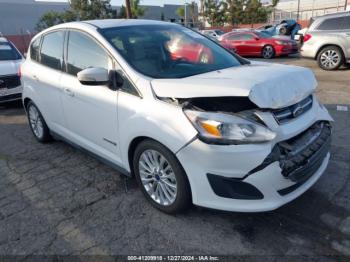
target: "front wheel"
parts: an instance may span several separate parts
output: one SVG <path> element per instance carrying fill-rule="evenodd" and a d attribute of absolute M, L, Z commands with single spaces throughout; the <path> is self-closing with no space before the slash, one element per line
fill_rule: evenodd
<path fill-rule="evenodd" d="M 133 167 L 136 178 L 139 185 L 144 194 L 151 204 L 160 210 L 167 213 L 177 213 L 183 211 L 188 208 L 191 202 L 191 193 L 189 184 L 184 170 L 174 154 L 168 149 L 161 144 L 153 140 L 148 139 L 140 143 L 136 148 L 133 159 Z"/>
<path fill-rule="evenodd" d="M 262 57 L 266 59 L 270 59 L 274 57 L 275 55 L 275 51 L 273 47 L 274 46 L 268 45 L 266 45 L 262 50 Z"/>
<path fill-rule="evenodd" d="M 330 46 L 322 49 L 319 53 L 317 57 L 318 65 L 324 70 L 335 70 L 339 68 L 344 62 L 344 57 L 341 49 L 335 46 Z"/>

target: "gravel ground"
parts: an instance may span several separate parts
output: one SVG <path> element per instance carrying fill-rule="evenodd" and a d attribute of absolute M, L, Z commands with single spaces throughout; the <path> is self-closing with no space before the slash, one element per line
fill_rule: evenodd
<path fill-rule="evenodd" d="M 30 132 L 23 110 L 17 102 L 0 107 L 0 255 L 56 254 L 60 255 L 75 254 L 105 255 L 124 254 L 196 254 L 272 256 L 279 255 L 287 255 L 286 259 L 299 255 L 312 256 L 316 261 L 323 260 L 347 260 L 350 255 L 350 130 L 350 112 L 336 111 L 336 104 L 350 104 L 350 70 L 345 69 L 335 72 L 325 72 L 317 68 L 315 62 L 296 58 L 282 58 L 273 61 L 312 67 L 319 81 L 318 95 L 327 106 L 335 120 L 331 160 L 327 171 L 315 186 L 295 201 L 273 212 L 250 214 L 221 212 L 194 207 L 185 214 L 170 216 L 157 211 L 148 204 L 133 180 L 125 182 L 118 173 L 91 157 L 61 142 L 44 145 L 37 143 Z"/>

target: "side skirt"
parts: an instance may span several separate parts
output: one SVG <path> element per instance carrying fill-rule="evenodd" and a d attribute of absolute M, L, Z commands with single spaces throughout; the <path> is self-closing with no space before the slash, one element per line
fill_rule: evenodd
<path fill-rule="evenodd" d="M 57 132 L 50 131 L 52 137 L 58 140 L 62 141 L 83 152 L 95 158 L 99 161 L 105 164 L 123 175 L 128 177 L 132 177 L 131 173 L 122 167 L 98 155 L 80 146 L 66 138 L 56 133 Z"/>

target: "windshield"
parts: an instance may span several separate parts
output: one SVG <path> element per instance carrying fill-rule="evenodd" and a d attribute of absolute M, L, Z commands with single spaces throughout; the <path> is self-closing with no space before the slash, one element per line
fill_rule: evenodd
<path fill-rule="evenodd" d="M 236 66 L 241 64 L 235 56 L 217 44 L 198 33 L 184 27 L 177 25 L 156 25 L 128 26 L 104 29 L 101 33 L 118 51 L 131 66 L 142 74 L 155 78 L 181 78 Z"/>
<path fill-rule="evenodd" d="M 0 42 L 0 61 L 14 60 L 18 60 L 22 58 L 18 51 L 9 43 L 7 42 Z"/>
<path fill-rule="evenodd" d="M 266 32 L 255 32 L 258 36 L 258 37 L 263 39 L 267 38 L 271 38 L 273 36 Z"/>

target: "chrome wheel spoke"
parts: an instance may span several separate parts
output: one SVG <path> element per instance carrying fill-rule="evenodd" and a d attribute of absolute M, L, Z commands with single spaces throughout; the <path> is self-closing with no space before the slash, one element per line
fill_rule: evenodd
<path fill-rule="evenodd" d="M 165 206 L 170 205 L 175 201 L 177 193 L 177 186 L 176 177 L 168 160 L 160 153 L 154 150 L 145 150 L 141 155 L 139 161 L 139 173 L 142 184 L 147 192 L 154 201 L 161 205 Z"/>

